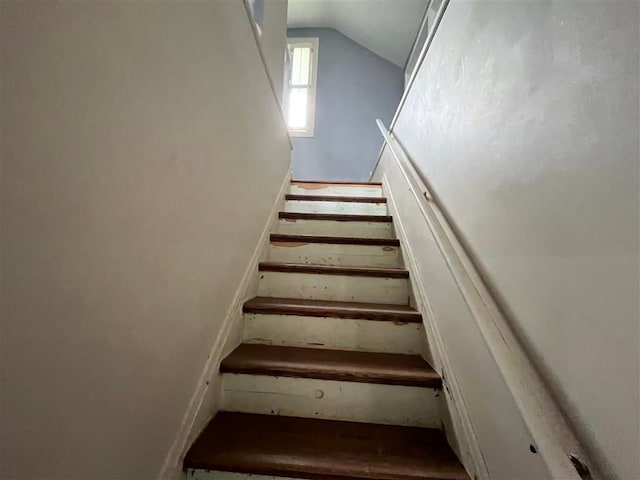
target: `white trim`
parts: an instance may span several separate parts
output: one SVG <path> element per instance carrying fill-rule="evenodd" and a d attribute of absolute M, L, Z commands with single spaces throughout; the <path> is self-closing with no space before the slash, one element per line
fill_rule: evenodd
<path fill-rule="evenodd" d="M 242 306 L 252 283 L 257 284 L 258 263 L 267 253 L 269 243 L 269 235 L 278 221 L 278 212 L 281 208 L 290 184 L 292 171 L 289 171 L 284 179 L 255 249 L 252 255 L 231 303 L 227 311 L 218 334 L 211 346 L 209 355 L 201 373 L 182 420 L 177 434 L 166 456 L 158 478 L 162 480 L 171 477 L 174 472 L 183 470 L 181 464 L 190 442 L 205 425 L 196 425 L 200 413 L 205 399 L 210 388 L 216 388 L 215 395 L 218 399 L 218 404 L 222 393 L 221 382 L 217 381 L 219 366 L 233 327 L 240 327 L 242 323 Z"/>
<path fill-rule="evenodd" d="M 597 471 L 568 424 L 563 414 L 551 395 L 488 289 L 429 190 L 427 186 L 402 147 L 386 129 L 381 121 L 376 120 L 390 150 L 394 161 L 408 185 L 429 228 L 440 252 L 481 333 L 486 345 L 506 384 L 537 448 L 553 478 L 567 480 L 582 480 L 572 461 L 572 457 L 587 466 L 591 474 L 590 479 L 600 478 Z"/>
<path fill-rule="evenodd" d="M 394 219 L 394 225 L 400 241 L 406 268 L 410 271 L 410 280 L 416 302 L 416 309 L 421 312 L 424 326 L 433 362 L 432 367 L 442 376 L 445 401 L 453 424 L 453 432 L 446 429 L 445 433 L 451 445 L 459 445 L 458 454 L 470 477 L 476 480 L 489 480 L 489 472 L 480 448 L 455 372 L 452 367 L 430 303 L 428 295 L 419 272 L 417 261 L 405 230 L 401 214 L 397 208 L 392 190 L 385 173 L 382 179 L 384 193 L 387 199 L 389 212 Z"/>
<path fill-rule="evenodd" d="M 319 51 L 319 37 L 287 37 L 287 48 L 292 45 L 301 44 L 311 44 L 311 80 L 309 90 L 307 110 L 307 126 L 303 129 L 295 129 L 289 128 L 287 121 L 288 132 L 291 137 L 314 137 L 315 133 L 316 100 L 317 92 L 317 79 Z M 289 84 L 287 94 L 288 95 L 292 87 Z"/>
<path fill-rule="evenodd" d="M 246 16 L 251 28 L 256 46 L 260 57 L 275 101 L 282 118 L 285 128 L 287 131 L 287 138 L 291 150 L 293 146 L 290 135 L 288 133 L 287 117 L 286 116 L 276 90 L 274 82 L 269 70 L 267 62 L 261 44 L 261 36 L 262 34 L 258 26 L 254 20 L 249 0 L 243 0 Z"/>

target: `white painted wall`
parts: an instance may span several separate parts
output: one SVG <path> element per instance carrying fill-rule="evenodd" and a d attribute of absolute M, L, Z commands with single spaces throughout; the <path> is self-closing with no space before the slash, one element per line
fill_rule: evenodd
<path fill-rule="evenodd" d="M 289 146 L 283 121 L 266 76 L 242 2 L 80 2 L 68 3 L 0 2 L 2 170 L 2 284 L 0 369 L 2 394 L 0 414 L 0 478 L 145 479 L 157 478 L 182 422 L 208 357 L 289 169 Z"/>
<path fill-rule="evenodd" d="M 427 56 L 393 131 L 424 175 L 500 299 L 517 332 L 594 459 L 600 463 L 606 479 L 639 479 L 639 312 L 638 105 L 638 1 L 597 2 L 474 2 L 451 0 Z M 385 174 L 392 162 L 384 160 L 376 175 Z M 419 217 L 409 227 L 420 232 Z M 519 447 L 514 443 L 504 451 L 510 453 Z M 468 351 L 470 369 L 475 352 Z M 441 316 L 450 314 L 444 304 Z M 494 393 L 487 388 L 487 402 Z M 466 368 L 462 360 L 459 375 Z"/>

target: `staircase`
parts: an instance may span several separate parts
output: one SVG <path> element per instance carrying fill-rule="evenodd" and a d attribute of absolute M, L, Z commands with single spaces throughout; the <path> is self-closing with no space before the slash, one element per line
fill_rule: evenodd
<path fill-rule="evenodd" d="M 221 409 L 192 446 L 183 462 L 189 478 L 201 480 L 248 478 L 249 474 L 282 478 L 333 479 L 469 479 L 441 431 L 443 402 L 441 378 L 423 358 L 426 338 L 420 313 L 411 307 L 411 290 L 408 271 L 404 269 L 400 247 L 380 184 L 334 184 L 294 181 L 286 197 L 285 212 L 280 212 L 277 232 L 271 235 L 269 261 L 259 264 L 259 295 L 244 304 L 244 342 L 222 361 L 223 389 Z"/>

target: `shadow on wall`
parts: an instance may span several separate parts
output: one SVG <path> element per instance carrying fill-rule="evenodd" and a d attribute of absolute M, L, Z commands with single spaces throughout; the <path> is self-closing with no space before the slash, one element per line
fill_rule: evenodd
<path fill-rule="evenodd" d="M 315 129 L 315 137 L 293 137 L 292 167 L 294 179 L 344 181 L 368 181 L 370 172 L 376 162 L 382 140 L 375 122 L 376 118 L 381 118 L 386 124 L 390 122 L 403 92 L 403 72 L 402 68 L 386 60 L 335 30 L 324 28 L 288 29 L 288 37 L 319 37 L 319 48 Z"/>

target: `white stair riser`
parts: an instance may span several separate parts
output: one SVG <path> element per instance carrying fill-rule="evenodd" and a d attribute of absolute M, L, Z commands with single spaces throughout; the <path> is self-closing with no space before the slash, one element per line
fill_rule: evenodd
<path fill-rule="evenodd" d="M 420 354 L 422 350 L 422 342 L 425 334 L 423 325 L 418 323 L 396 323 L 389 321 L 380 321 L 286 315 L 244 314 L 244 343 L 342 350 L 413 354 Z"/>
<path fill-rule="evenodd" d="M 248 413 L 265 414 L 398 425 L 433 427 L 439 427 L 440 391 L 436 389 L 407 386 L 299 378 L 236 374 L 223 374 L 223 385 L 222 410 Z"/>
<path fill-rule="evenodd" d="M 290 193 L 294 194 L 311 195 L 343 196 L 364 197 L 383 197 L 381 186 L 340 185 L 320 184 L 304 184 L 300 185 L 296 184 L 291 185 Z"/>
<path fill-rule="evenodd" d="M 308 243 L 280 242 L 271 242 L 269 257 L 270 261 L 277 262 L 323 265 L 377 267 L 402 267 L 402 260 L 399 247 L 385 246 Z"/>
<path fill-rule="evenodd" d="M 186 475 L 186 480 L 300 480 L 300 478 L 296 479 L 289 477 L 282 477 L 259 475 L 242 473 L 218 471 L 214 470 L 188 469 Z"/>
<path fill-rule="evenodd" d="M 285 204 L 285 212 L 319 213 L 356 214 L 367 215 L 387 215 L 387 207 L 386 203 L 343 202 L 327 201 L 291 200 L 287 200 Z"/>
<path fill-rule="evenodd" d="M 314 235 L 324 235 L 348 237 L 383 238 L 397 238 L 392 223 L 382 222 L 339 221 L 320 220 L 280 219 L 276 232 L 283 234 Z"/>
<path fill-rule="evenodd" d="M 408 305 L 409 300 L 409 291 L 408 280 L 403 278 L 371 277 L 339 275 L 332 275 L 261 271 L 258 296 L 341 301 Z"/>

